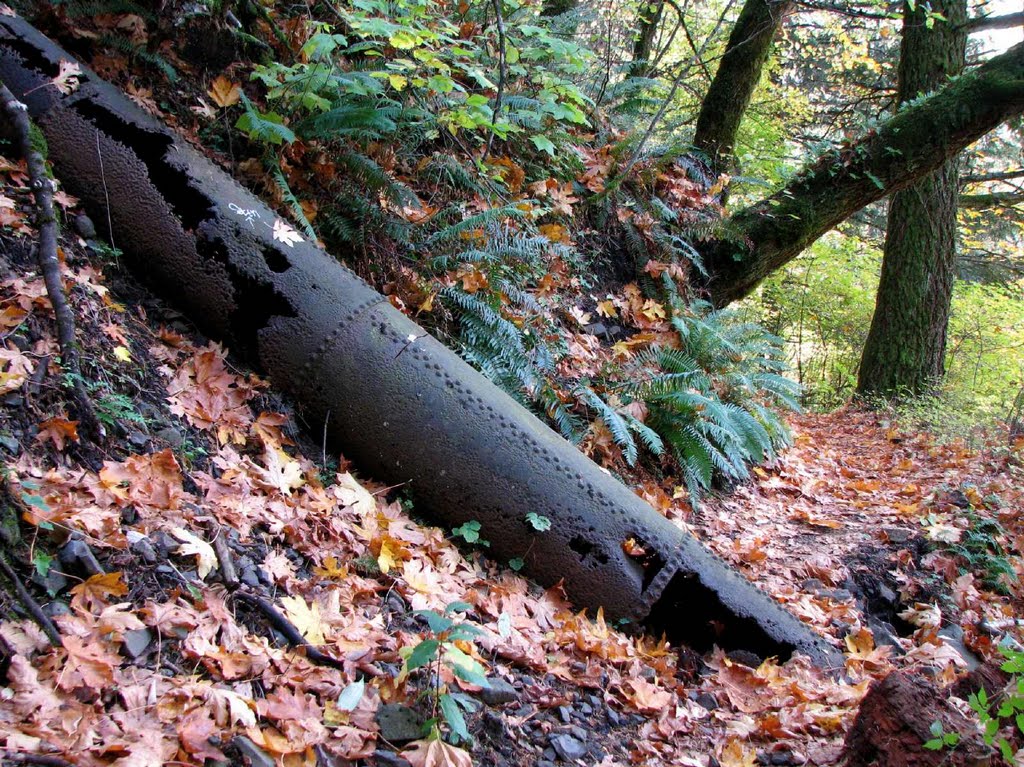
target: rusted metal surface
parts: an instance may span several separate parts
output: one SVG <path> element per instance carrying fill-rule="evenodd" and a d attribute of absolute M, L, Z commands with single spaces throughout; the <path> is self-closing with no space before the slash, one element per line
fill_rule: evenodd
<path fill-rule="evenodd" d="M 796 650 L 828 663 L 831 651 L 820 638 L 592 462 L 397 310 L 339 262 L 303 238 L 274 238 L 279 217 L 172 132 L 137 108 L 117 90 L 86 70 L 78 90 L 67 96 L 46 84 L 70 56 L 20 19 L 0 16 L 0 77 L 27 106 L 48 140 L 50 157 L 66 186 L 84 201 L 97 222 L 111 221 L 113 238 L 139 274 L 213 336 L 226 341 L 295 398 L 318 435 L 324 427 L 332 442 L 373 478 L 410 485 L 418 508 L 449 527 L 476 519 L 498 559 L 523 558 L 526 573 L 546 586 L 562 581 L 569 597 L 582 607 L 603 607 L 609 617 L 641 621 L 654 613 L 672 637 L 706 647 L 713 643 L 785 656 Z M 530 511 L 550 518 L 552 528 L 540 534 L 526 519 Z M 624 541 L 632 538 L 649 553 L 641 562 L 623 551 Z"/>

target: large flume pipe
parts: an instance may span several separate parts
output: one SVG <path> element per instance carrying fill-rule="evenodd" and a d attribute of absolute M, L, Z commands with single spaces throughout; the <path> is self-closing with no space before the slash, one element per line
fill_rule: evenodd
<path fill-rule="evenodd" d="M 50 158 L 64 183 L 101 222 L 110 221 L 114 239 L 139 274 L 213 336 L 224 340 L 295 398 L 312 424 L 373 477 L 411 487 L 418 507 L 449 527 L 476 519 L 498 559 L 523 558 L 527 574 L 546 586 L 562 580 L 568 596 L 581 607 L 603 607 L 608 617 L 655 621 L 674 638 L 705 648 L 714 643 L 787 657 L 797 650 L 824 664 L 833 662 L 832 650 L 809 629 L 576 450 L 321 249 L 314 246 L 199 153 L 84 67 L 78 87 L 68 95 L 50 83 L 70 56 L 20 18 L 0 16 L 0 77 L 28 109 L 47 139 Z M 538 533 L 526 518 L 531 511 L 551 519 L 551 530 Z M 632 538 L 647 554 L 631 557 L 622 545 Z"/>

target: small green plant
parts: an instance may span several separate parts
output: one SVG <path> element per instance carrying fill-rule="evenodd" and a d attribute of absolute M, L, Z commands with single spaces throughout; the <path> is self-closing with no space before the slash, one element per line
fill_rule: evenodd
<path fill-rule="evenodd" d="M 977 717 L 984 742 L 989 746 L 997 748 L 1005 762 L 1013 764 L 1016 751 L 1015 741 L 1019 742 L 1024 733 L 1024 650 L 1014 649 L 1004 643 L 998 648 L 1006 660 L 1001 666 L 1002 670 L 1011 674 L 1010 682 L 1004 690 L 992 698 L 986 689 L 982 688 L 968 697 L 968 705 Z M 941 722 L 936 721 L 931 724 L 930 732 L 933 737 L 924 743 L 924 748 L 931 750 L 954 749 L 961 743 L 962 735 L 956 732 L 945 732 Z"/>
<path fill-rule="evenodd" d="M 127 421 L 143 425 L 147 423 L 146 418 L 136 410 L 134 401 L 129 396 L 113 393 L 106 393 L 95 400 L 94 405 L 97 417 L 103 424 L 109 427 L 115 427 L 121 422 Z"/>
<path fill-rule="evenodd" d="M 463 539 L 466 543 L 486 546 L 490 546 L 490 542 L 480 537 L 481 523 L 476 520 L 471 520 L 458 527 L 453 528 L 452 532 L 455 536 Z"/>
<path fill-rule="evenodd" d="M 981 517 L 972 510 L 967 512 L 967 518 L 970 524 L 963 534 L 959 542 L 951 545 L 950 549 L 960 557 L 964 564 L 964 570 L 977 574 L 985 586 L 1000 594 L 1010 596 L 1012 592 L 1011 588 L 1017 581 L 1016 571 L 1010 559 L 1010 553 L 1004 544 L 1009 538 L 1008 533 L 996 519 Z"/>
<path fill-rule="evenodd" d="M 935 720 L 930 727 L 930 732 L 934 737 L 924 743 L 924 748 L 931 750 L 940 750 L 946 748 L 952 748 L 958 745 L 960 741 L 960 735 L 955 732 L 945 732 L 942 722 Z"/>
<path fill-rule="evenodd" d="M 464 621 L 457 621 L 454 614 L 470 610 L 472 606 L 464 602 L 455 602 L 448 605 L 441 614 L 431 610 L 421 610 L 413 613 L 425 620 L 429 628 L 429 635 L 410 650 L 403 649 L 404 663 L 402 672 L 403 676 L 419 669 L 427 669 L 429 686 L 425 693 L 431 698 L 432 716 L 428 723 L 432 730 L 431 737 L 440 738 L 442 721 L 447 727 L 449 739 L 455 744 L 471 739 L 463 712 L 476 710 L 479 704 L 472 698 L 460 692 L 454 692 L 443 683 L 442 670 L 445 666 L 458 678 L 481 687 L 489 687 L 483 667 L 457 645 L 461 642 L 470 642 L 481 633 L 476 627 Z"/>
<path fill-rule="evenodd" d="M 547 516 L 539 514 L 535 512 L 529 512 L 526 516 L 526 520 L 535 531 L 544 532 L 550 529 L 552 524 L 551 520 Z"/>

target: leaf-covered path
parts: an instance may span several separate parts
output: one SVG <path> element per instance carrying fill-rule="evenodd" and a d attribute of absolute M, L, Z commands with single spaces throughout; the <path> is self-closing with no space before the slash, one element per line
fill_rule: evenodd
<path fill-rule="evenodd" d="M 715 652 L 705 656 L 573 610 L 556 588 L 545 592 L 486 559 L 486 546 L 456 547 L 453 533 L 418 520 L 399 489 L 376 486 L 305 436 L 293 414 L 258 377 L 236 369 L 227 355 L 116 270 L 97 269 L 100 252 L 66 240 L 67 271 L 96 403 L 114 437 L 102 447 L 83 443 L 63 408 L 49 307 L 40 279 L 28 271 L 31 239 L 17 165 L 7 163 L 8 195 L 2 202 L 6 263 L 0 295 L 1 436 L 8 501 L 19 517 L 6 526 L 11 562 L 62 634 L 54 648 L 10 590 L 0 596 L 3 687 L 0 691 L 0 735 L 6 752 L 49 756 L 78 765 L 249 764 L 514 765 L 672 765 L 833 764 L 868 682 L 895 667 L 927 667 L 942 681 L 954 679 L 970 651 L 990 656 L 1000 633 L 1016 630 L 1018 583 L 1003 597 L 982 582 L 1005 564 L 1015 574 L 1019 561 L 1020 456 L 1002 448 L 975 452 L 896 430 L 872 414 L 852 410 L 793 418 L 797 444 L 751 482 L 691 512 L 672 486 L 647 485 L 641 492 L 848 653 L 846 675 L 833 679 L 799 658 L 786 663 Z M 417 611 L 441 613 L 454 602 L 464 602 L 452 615 L 476 631 L 459 634 Z M 451 743 L 465 726 L 473 740 L 452 745 L 423 739 L 432 718 Z M 957 541 L 970 548 L 975 575 L 952 548 Z M 490 690 L 468 682 L 479 669 L 490 679 Z"/>

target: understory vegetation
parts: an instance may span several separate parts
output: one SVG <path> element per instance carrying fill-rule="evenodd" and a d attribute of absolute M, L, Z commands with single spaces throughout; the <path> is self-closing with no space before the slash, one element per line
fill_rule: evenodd
<path fill-rule="evenodd" d="M 869 220 L 832 232 L 735 309 L 717 312 L 706 300 L 702 244 L 729 235 L 722 206 L 784 183 L 801 151 L 818 151 L 828 135 L 815 126 L 816 97 L 771 58 L 738 137 L 737 159 L 744 175 L 730 175 L 690 143 L 695 97 L 709 60 L 723 51 L 722 17 L 715 8 L 689 18 L 685 36 L 707 42 L 688 56 L 663 28 L 648 67 L 628 59 L 630 32 L 615 21 L 615 5 L 579 5 L 554 16 L 517 2 L 451 5 L 405 0 L 361 0 L 345 5 L 314 4 L 301 12 L 216 2 L 192 7 L 175 22 L 177 35 L 214 34 L 225 54 L 160 39 L 163 22 L 141 3 L 98 4 L 59 0 L 49 10 L 66 27 L 88 30 L 107 65 L 134 58 L 157 79 L 177 81 L 176 65 L 206 67 L 207 89 L 192 106 L 197 140 L 273 199 L 306 236 L 318 240 L 512 395 L 547 418 L 566 437 L 617 472 L 637 466 L 678 475 L 695 499 L 716 481 L 741 479 L 789 439 L 780 413 L 801 406 L 830 409 L 850 400 L 873 308 L 881 246 Z M 914 400 L 915 414 L 957 412 L 960 425 L 1002 418 L 1021 384 L 1024 304 L 1011 272 L 966 274 L 958 286 L 948 348 L 949 373 L 938 399 Z M 857 31 L 833 68 L 881 77 L 891 70 L 894 49 L 884 44 L 871 53 Z M 970 251 L 1013 248 L 1018 230 L 1004 224 L 997 238 L 985 236 L 986 216 L 972 212 Z M 778 47 L 807 67 L 806 36 L 843 37 L 836 25 L 790 33 Z M 822 136 L 805 150 L 783 139 L 794 123 Z M 153 111 L 152 89 L 136 87 L 138 102 Z"/>

